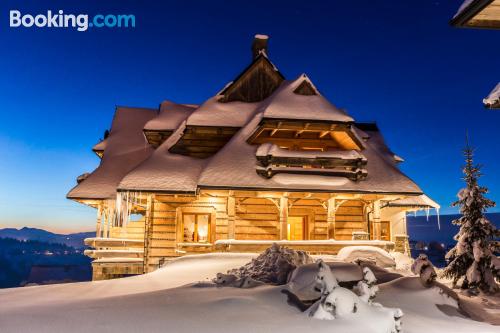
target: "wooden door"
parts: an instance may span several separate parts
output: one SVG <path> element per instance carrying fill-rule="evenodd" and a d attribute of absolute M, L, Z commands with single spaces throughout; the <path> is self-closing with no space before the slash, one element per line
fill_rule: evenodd
<path fill-rule="evenodd" d="M 307 239 L 307 232 L 306 217 L 304 216 L 289 216 L 288 219 L 288 240 L 303 240 Z"/>

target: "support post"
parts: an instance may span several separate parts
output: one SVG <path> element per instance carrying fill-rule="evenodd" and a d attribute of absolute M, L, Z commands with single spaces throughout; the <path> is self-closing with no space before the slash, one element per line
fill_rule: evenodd
<path fill-rule="evenodd" d="M 151 241 L 153 230 L 152 231 L 153 219 L 153 199 L 154 199 L 152 194 L 148 194 L 147 197 L 146 213 L 145 218 L 144 246 L 143 259 L 143 273 L 149 273 L 149 264 L 151 245 Z"/>
<path fill-rule="evenodd" d="M 228 229 L 228 239 L 235 239 L 235 222 L 236 208 L 235 199 L 233 191 L 230 191 L 227 200 L 227 207 Z"/>
<path fill-rule="evenodd" d="M 288 194 L 286 193 L 280 197 L 279 206 L 279 233 L 280 231 L 279 238 L 281 240 L 287 240 L 288 230 Z"/>
<path fill-rule="evenodd" d="M 336 201 L 335 197 L 330 197 L 327 202 L 327 239 L 335 239 L 335 223 L 336 205 Z"/>
<path fill-rule="evenodd" d="M 380 240 L 381 238 L 381 204 L 380 200 L 375 200 L 373 203 L 372 217 L 373 235 L 373 239 L 376 240 Z"/>
<path fill-rule="evenodd" d="M 106 209 L 104 213 L 104 217 L 105 217 L 104 223 L 102 231 L 102 237 L 104 238 L 108 238 L 108 232 L 110 220 L 111 216 L 110 218 L 111 213 L 109 207 L 109 203 L 106 203 Z"/>
<path fill-rule="evenodd" d="M 97 218 L 96 233 L 96 237 L 101 237 L 102 227 L 102 203 L 99 203 L 97 209 Z"/>

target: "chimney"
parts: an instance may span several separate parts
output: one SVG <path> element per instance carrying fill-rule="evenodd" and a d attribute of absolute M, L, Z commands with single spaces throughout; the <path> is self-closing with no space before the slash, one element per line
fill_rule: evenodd
<path fill-rule="evenodd" d="M 270 36 L 260 34 L 256 34 L 254 38 L 254 40 L 252 44 L 252 51 L 253 59 L 254 59 L 262 52 L 267 55 L 267 45 L 269 37 Z"/>

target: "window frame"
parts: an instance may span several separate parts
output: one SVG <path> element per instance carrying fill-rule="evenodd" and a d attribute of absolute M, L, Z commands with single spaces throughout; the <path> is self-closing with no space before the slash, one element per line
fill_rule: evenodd
<path fill-rule="evenodd" d="M 200 212 L 195 212 L 197 213 L 191 212 L 183 212 L 182 215 L 182 225 L 181 229 L 183 232 L 182 239 L 184 243 L 198 243 L 202 244 L 207 243 L 211 243 L 212 239 L 211 234 L 211 215 L 210 213 Z M 194 226 L 194 240 L 192 241 L 186 242 L 184 232 L 185 220 L 185 216 L 187 215 L 193 216 L 195 217 Z M 207 238 L 206 242 L 200 242 L 199 240 L 198 229 L 198 222 L 199 216 L 206 216 L 208 221 L 207 222 L 208 226 L 207 227 Z"/>

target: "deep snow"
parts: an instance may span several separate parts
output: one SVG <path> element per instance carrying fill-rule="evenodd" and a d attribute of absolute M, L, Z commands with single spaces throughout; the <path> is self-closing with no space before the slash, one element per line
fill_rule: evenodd
<path fill-rule="evenodd" d="M 105 332 L 117 331 L 124 332 L 227 332 L 270 332 L 286 330 L 286 332 L 381 332 L 373 320 L 340 319 L 332 321 L 314 320 L 286 303 L 286 295 L 281 293 L 282 286 L 263 286 L 252 289 L 218 288 L 208 281 L 218 273 L 241 266 L 256 256 L 251 254 L 229 254 L 225 253 L 190 256 L 183 257 L 168 264 L 163 268 L 147 275 L 107 281 L 6 289 L 0 291 L 0 332 L 7 332 Z M 455 301 L 440 292 L 437 288 L 425 289 L 416 277 L 403 277 L 381 285 L 375 301 L 389 307 L 399 307 L 404 311 L 403 332 L 455 332 L 500 332 L 500 327 L 473 321 L 460 314 Z M 343 273 L 347 279 L 357 275 L 355 265 L 343 263 L 335 265 L 334 273 Z"/>

